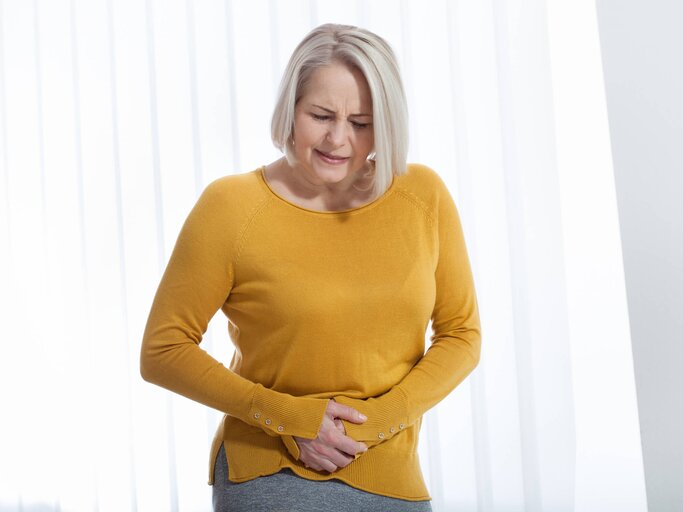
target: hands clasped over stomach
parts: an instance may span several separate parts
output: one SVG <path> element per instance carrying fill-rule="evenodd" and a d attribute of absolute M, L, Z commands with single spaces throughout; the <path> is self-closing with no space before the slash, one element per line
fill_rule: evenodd
<path fill-rule="evenodd" d="M 363 442 L 358 442 L 347 436 L 341 419 L 359 424 L 367 420 L 356 409 L 338 403 L 330 399 L 319 430 L 318 435 L 315 439 L 309 439 L 294 437 L 300 451 L 299 459 L 309 468 L 319 471 L 327 471 L 331 473 L 346 466 L 353 461 L 357 453 L 367 451 L 368 447 Z"/>

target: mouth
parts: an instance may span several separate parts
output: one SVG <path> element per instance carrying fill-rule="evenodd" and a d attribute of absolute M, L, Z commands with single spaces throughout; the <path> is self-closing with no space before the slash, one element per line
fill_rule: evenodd
<path fill-rule="evenodd" d="M 351 157 L 342 157 L 329 154 L 320 151 L 316 149 L 315 151 L 319 158 L 325 162 L 331 164 L 340 164 L 346 162 Z"/>

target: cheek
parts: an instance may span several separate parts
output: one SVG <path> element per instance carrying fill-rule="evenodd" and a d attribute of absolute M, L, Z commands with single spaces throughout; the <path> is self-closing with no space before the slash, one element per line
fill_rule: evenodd
<path fill-rule="evenodd" d="M 316 143 L 320 137 L 320 129 L 314 125 L 310 123 L 304 122 L 300 122 L 295 126 L 296 140 L 297 144 L 302 148 Z"/>
<path fill-rule="evenodd" d="M 374 146 L 374 136 L 371 131 L 370 134 L 364 134 L 360 139 L 361 146 L 365 151 L 370 152 Z"/>

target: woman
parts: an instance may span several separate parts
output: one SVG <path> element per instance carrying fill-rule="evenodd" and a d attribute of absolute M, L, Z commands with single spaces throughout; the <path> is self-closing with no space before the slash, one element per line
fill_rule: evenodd
<path fill-rule="evenodd" d="M 432 510 L 416 452 L 422 415 L 458 385 L 477 365 L 480 351 L 480 327 L 474 286 L 457 210 L 443 181 L 427 166 L 406 163 L 407 143 L 406 102 L 395 57 L 388 43 L 373 33 L 356 27 L 326 24 L 311 31 L 294 51 L 284 75 L 272 122 L 272 139 L 286 156 L 250 172 L 225 176 L 208 185 L 185 221 L 152 305 L 142 344 L 141 373 L 145 379 L 226 413 L 210 453 L 210 479 L 215 510 L 368 510 L 417 511 Z M 219 307 L 228 318 L 229 333 L 236 349 L 229 370 L 198 347 L 210 320 Z M 433 333 L 425 355 L 425 331 L 431 318 Z"/>

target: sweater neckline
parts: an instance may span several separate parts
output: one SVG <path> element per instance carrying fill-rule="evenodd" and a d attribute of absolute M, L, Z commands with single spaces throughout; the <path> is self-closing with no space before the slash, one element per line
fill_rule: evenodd
<path fill-rule="evenodd" d="M 397 180 L 395 175 L 392 176 L 392 181 L 390 185 L 382 195 L 370 202 L 359 206 L 343 210 L 329 211 L 325 211 L 310 209 L 292 202 L 282 196 L 275 191 L 265 179 L 265 173 L 266 165 L 263 165 L 256 170 L 260 182 L 271 195 L 280 202 L 289 207 L 314 215 L 332 217 L 342 215 L 354 214 L 369 210 L 383 202 L 392 193 L 396 186 Z"/>

